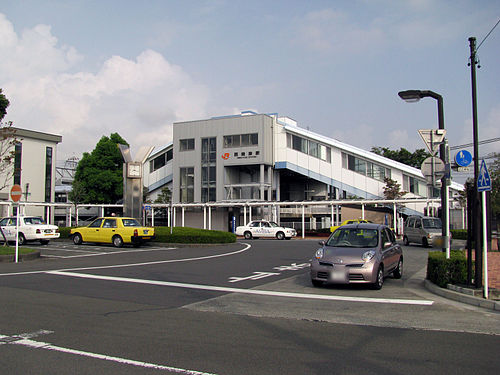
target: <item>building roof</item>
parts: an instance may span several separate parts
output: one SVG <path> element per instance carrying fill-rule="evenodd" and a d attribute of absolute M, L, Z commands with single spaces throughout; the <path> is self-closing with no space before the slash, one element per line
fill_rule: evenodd
<path fill-rule="evenodd" d="M 29 138 L 46 141 L 57 143 L 60 143 L 62 140 L 62 136 L 36 131 L 12 127 L 11 129 L 15 130 L 14 136 L 16 137 Z"/>

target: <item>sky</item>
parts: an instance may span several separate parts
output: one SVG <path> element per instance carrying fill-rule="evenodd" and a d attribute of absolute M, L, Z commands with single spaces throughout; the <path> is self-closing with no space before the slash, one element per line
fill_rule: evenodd
<path fill-rule="evenodd" d="M 132 154 L 142 145 L 161 147 L 172 140 L 172 123 L 235 114 L 248 110 L 290 117 L 309 130 L 368 150 L 375 146 L 413 150 L 425 147 L 417 130 L 438 128 L 436 100 L 427 97 L 416 103 L 406 103 L 397 96 L 398 91 L 412 89 L 431 90 L 443 96 L 445 125 L 450 146 L 472 143 L 472 113 L 469 37 L 474 36 L 479 44 L 500 19 L 500 0 L 318 0 L 314 1 L 170 0 L 0 0 L 0 87 L 11 103 L 5 121 L 12 121 L 16 127 L 62 135 L 63 139 L 58 148 L 58 160 L 91 152 L 101 137 L 117 132 L 131 145 Z M 480 64 L 477 75 L 479 141 L 500 137 L 500 29 L 499 25 L 477 50 Z M 480 156 L 500 149 L 500 141 L 480 146 Z"/>

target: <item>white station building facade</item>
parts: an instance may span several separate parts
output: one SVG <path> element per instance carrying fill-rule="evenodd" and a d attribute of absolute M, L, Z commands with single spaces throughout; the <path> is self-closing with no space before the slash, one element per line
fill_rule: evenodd
<path fill-rule="evenodd" d="M 173 203 L 194 204 L 213 202 L 226 202 L 225 206 L 212 211 L 211 229 L 228 230 L 232 216 L 236 219 L 236 225 L 243 225 L 246 217 L 239 202 L 262 202 L 264 207 L 267 202 L 328 201 L 354 198 L 372 200 L 384 199 L 384 178 L 388 177 L 400 184 L 403 191 L 407 192 L 405 198 L 436 198 L 436 190 L 432 192 L 420 170 L 300 127 L 295 120 L 275 114 L 260 114 L 248 111 L 234 116 L 216 117 L 210 119 L 173 123 L 173 141 L 150 155 L 144 166 L 144 185 L 148 188 L 149 200 L 154 201 L 164 187 L 170 188 Z M 202 227 L 205 219 L 199 208 L 190 210 L 186 204 L 187 211 L 183 213 L 183 225 Z M 321 221 L 324 227 L 330 225 L 330 212 L 327 208 L 309 213 L 310 218 Z M 406 208 L 408 214 L 413 213 L 424 214 L 425 202 Z M 451 182 L 450 196 L 463 189 L 462 185 Z M 254 210 L 254 218 L 267 215 L 265 211 Z M 293 210 L 279 217 L 293 220 Z"/>

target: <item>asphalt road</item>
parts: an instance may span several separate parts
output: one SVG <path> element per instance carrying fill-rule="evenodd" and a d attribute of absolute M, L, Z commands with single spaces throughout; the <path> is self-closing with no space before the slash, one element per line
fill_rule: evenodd
<path fill-rule="evenodd" d="M 151 373 L 270 374 L 301 374 L 348 373 L 379 374 L 464 373 L 487 374 L 496 373 L 500 365 L 497 354 L 500 342 L 500 314 L 449 301 L 428 292 L 422 287 L 428 248 L 404 247 L 405 271 L 402 280 L 387 278 L 382 290 L 376 291 L 359 286 L 314 288 L 308 279 L 308 261 L 318 246 L 317 241 L 299 240 L 286 241 L 254 240 L 223 246 L 171 248 L 154 246 L 118 249 L 108 246 L 91 245 L 78 247 L 63 241 L 40 247 L 43 257 L 39 260 L 16 264 L 0 264 L 0 367 L 5 374 L 147 374 Z"/>

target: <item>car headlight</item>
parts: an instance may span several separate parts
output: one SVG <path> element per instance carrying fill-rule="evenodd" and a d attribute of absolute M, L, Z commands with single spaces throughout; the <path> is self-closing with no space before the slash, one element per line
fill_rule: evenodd
<path fill-rule="evenodd" d="M 370 261 L 375 255 L 375 251 L 373 250 L 372 250 L 365 252 L 362 256 L 362 260 L 366 262 Z"/>
<path fill-rule="evenodd" d="M 321 259 L 323 257 L 324 253 L 324 252 L 323 248 L 321 248 L 317 250 L 315 254 L 316 259 Z"/>

